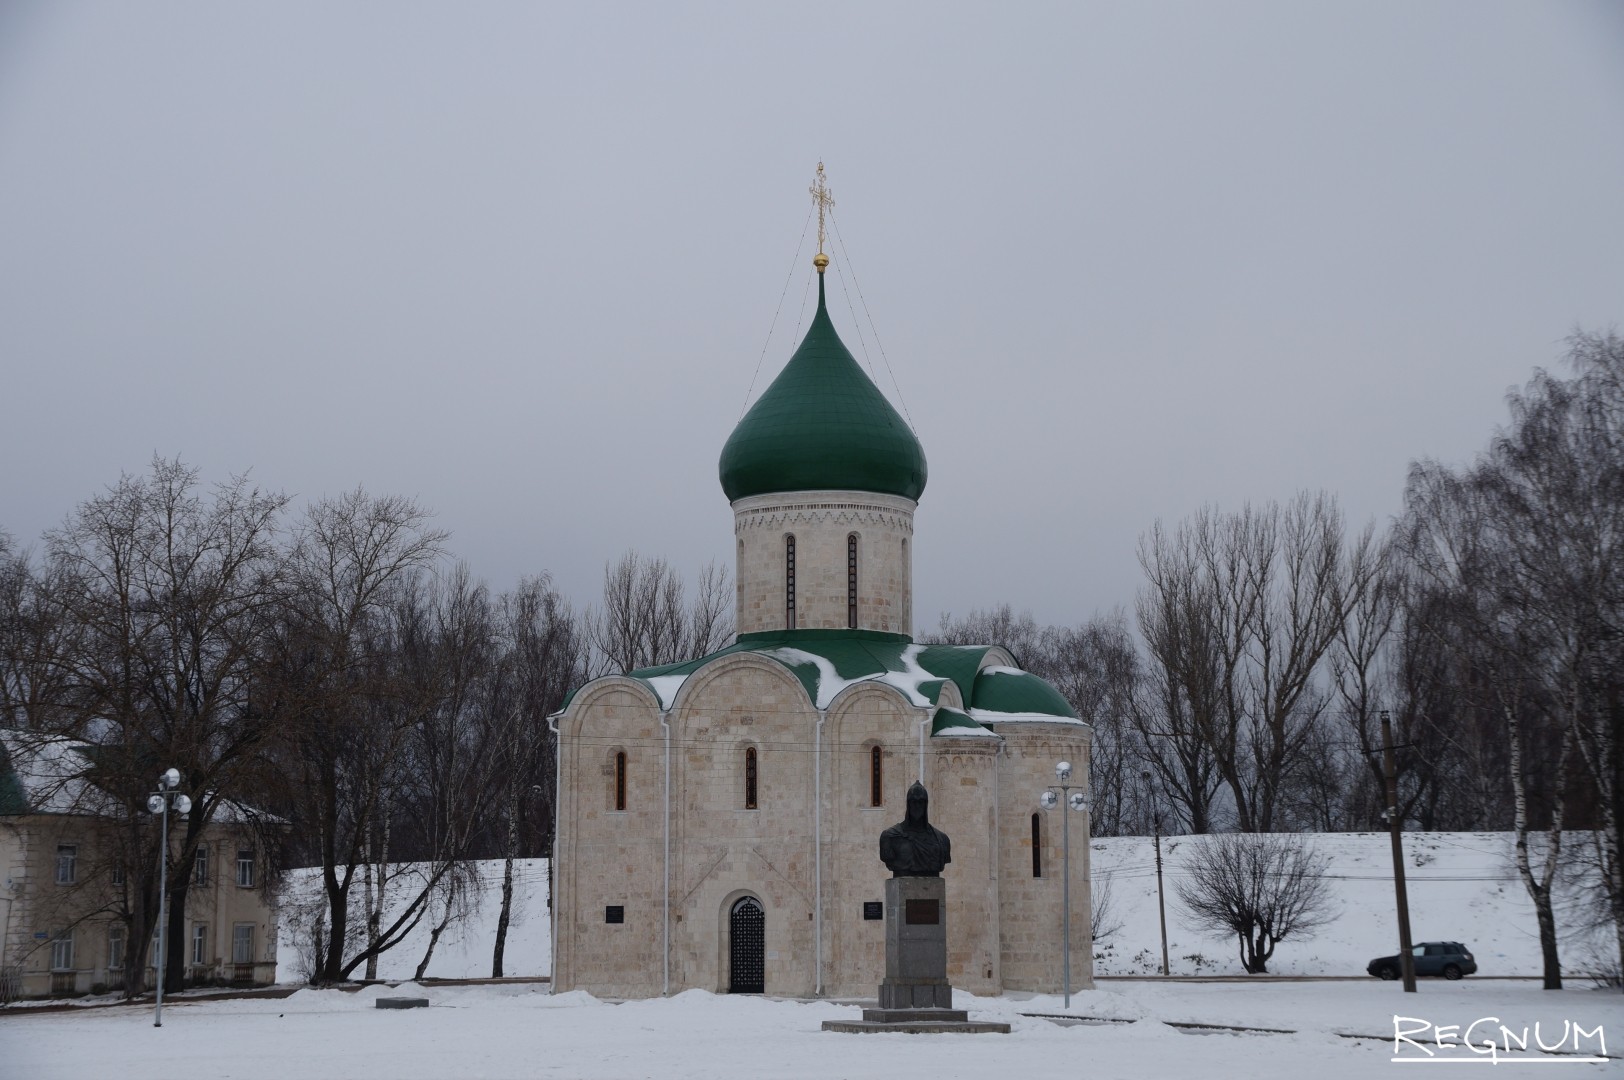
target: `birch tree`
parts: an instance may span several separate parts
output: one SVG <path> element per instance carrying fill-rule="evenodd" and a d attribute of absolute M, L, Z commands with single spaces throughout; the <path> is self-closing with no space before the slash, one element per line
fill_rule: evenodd
<path fill-rule="evenodd" d="M 1624 620 L 1624 345 L 1617 337 L 1579 334 L 1570 340 L 1571 380 L 1538 371 L 1526 388 L 1509 396 L 1511 420 L 1474 464 L 1457 470 L 1428 461 L 1413 465 L 1406 493 L 1407 552 L 1416 573 L 1441 597 L 1433 631 L 1460 659 L 1462 686 L 1494 714 L 1504 732 L 1514 807 L 1518 871 L 1537 909 L 1547 989 L 1561 986 L 1551 891 L 1566 818 L 1581 776 L 1592 794 L 1601 868 L 1621 953 L 1624 959 L 1624 885 L 1619 878 L 1620 764 L 1619 647 Z M 1530 835 L 1543 826 L 1541 850 L 1531 852 Z"/>

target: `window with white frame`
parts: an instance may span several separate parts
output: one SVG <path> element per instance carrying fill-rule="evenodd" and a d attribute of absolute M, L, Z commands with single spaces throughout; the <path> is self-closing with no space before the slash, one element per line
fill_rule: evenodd
<path fill-rule="evenodd" d="M 73 970 L 75 966 L 74 933 L 72 929 L 58 932 L 52 942 L 51 953 L 51 966 L 54 971 Z"/>
<path fill-rule="evenodd" d="M 252 887 L 255 882 L 255 852 L 253 848 L 239 848 L 237 855 L 237 885 L 241 887 Z"/>
<path fill-rule="evenodd" d="M 195 965 L 205 965 L 208 961 L 208 929 L 206 924 L 194 924 L 192 938 L 191 963 Z"/>
<path fill-rule="evenodd" d="M 126 931 L 124 925 L 115 923 L 109 926 L 107 937 L 107 966 L 110 971 L 121 971 L 125 963 L 125 953 Z"/>
<path fill-rule="evenodd" d="M 205 844 L 200 844 L 196 850 L 194 860 L 194 886 L 205 887 L 209 884 L 209 847 Z"/>
<path fill-rule="evenodd" d="M 55 880 L 57 884 L 72 884 L 76 883 L 77 863 L 77 845 L 60 844 L 57 848 L 56 869 Z"/>
<path fill-rule="evenodd" d="M 233 930 L 232 953 L 234 964 L 246 964 L 254 962 L 254 924 L 235 924 Z"/>

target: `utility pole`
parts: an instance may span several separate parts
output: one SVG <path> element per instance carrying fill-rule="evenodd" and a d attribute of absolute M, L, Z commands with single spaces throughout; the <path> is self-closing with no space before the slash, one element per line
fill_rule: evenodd
<path fill-rule="evenodd" d="M 1399 958 L 1404 992 L 1416 993 L 1416 986 L 1401 834 L 1402 820 L 1398 807 L 1396 764 L 1389 710 L 1383 709 L 1380 713 L 1387 806 L 1385 816 L 1389 819 L 1400 946 Z"/>
<path fill-rule="evenodd" d="M 1155 833 L 1154 840 L 1161 941 L 1162 963 L 1162 976 L 1169 977 L 1169 964 L 1163 883 L 1163 867 L 1160 846 L 1160 814 L 1156 813 L 1154 820 Z"/>

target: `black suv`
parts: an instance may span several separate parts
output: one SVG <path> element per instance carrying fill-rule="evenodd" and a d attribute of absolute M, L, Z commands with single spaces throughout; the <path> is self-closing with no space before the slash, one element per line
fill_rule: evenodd
<path fill-rule="evenodd" d="M 1415 976 L 1440 976 L 1450 980 L 1457 980 L 1478 970 L 1472 953 L 1462 944 L 1457 942 L 1434 942 L 1414 945 L 1412 951 Z M 1367 966 L 1368 973 L 1384 980 L 1394 980 L 1401 976 L 1400 955 L 1393 955 L 1372 960 Z"/>

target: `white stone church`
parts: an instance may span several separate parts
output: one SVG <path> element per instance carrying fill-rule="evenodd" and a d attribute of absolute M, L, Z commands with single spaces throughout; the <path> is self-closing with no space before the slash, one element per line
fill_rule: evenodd
<path fill-rule="evenodd" d="M 778 377 L 737 426 L 722 451 L 719 479 L 735 512 L 738 641 L 720 652 L 679 664 L 598 679 L 579 689 L 555 717 L 559 752 L 553 943 L 553 989 L 633 999 L 688 990 L 867 998 L 884 976 L 883 879 L 877 837 L 903 817 L 906 789 L 919 778 L 930 792 L 930 820 L 952 838 L 947 884 L 948 976 L 953 985 L 980 994 L 1061 989 L 1062 862 L 1060 810 L 1042 811 L 1037 801 L 1061 759 L 1087 777 L 1091 732 L 1054 688 L 1020 668 L 1001 646 L 924 646 L 911 640 L 913 516 L 927 479 L 924 453 L 915 436 L 842 344 L 825 309 L 822 253 L 818 255 L 819 309 L 803 341 Z M 1087 814 L 1076 814 L 1071 855 L 1073 989 L 1091 986 Z"/>

